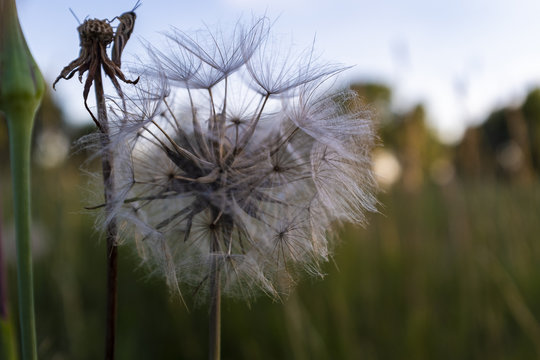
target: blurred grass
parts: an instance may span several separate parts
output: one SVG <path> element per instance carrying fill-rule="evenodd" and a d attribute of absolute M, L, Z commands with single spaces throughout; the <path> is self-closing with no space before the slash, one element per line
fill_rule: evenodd
<path fill-rule="evenodd" d="M 522 187 L 499 183 L 454 183 L 443 187 L 425 185 L 416 193 L 408 193 L 397 188 L 380 195 L 381 213 L 372 215 L 367 229 L 345 227 L 342 231 L 340 244 L 336 247 L 334 261 L 326 266 L 327 276 L 324 280 L 303 279 L 294 293 L 282 304 L 262 298 L 250 305 L 229 300 L 223 304 L 223 359 L 529 359 L 540 357 L 540 276 L 538 268 L 540 253 L 539 233 L 540 184 Z M 81 211 L 88 197 L 80 171 L 68 163 L 64 167 L 51 170 L 34 169 L 34 218 L 37 225 L 35 276 L 39 352 L 42 359 L 96 359 L 102 357 L 103 350 L 105 273 L 104 268 L 104 243 L 93 229 L 93 218 Z M 205 308 L 190 307 L 190 312 L 177 300 L 170 297 L 164 283 L 157 279 L 148 279 L 130 248 L 125 247 L 120 250 L 118 359 L 198 359 L 206 357 L 207 313 Z M 15 284 L 14 263 L 10 262 L 10 285 Z M 16 310 L 15 288 L 11 288 L 11 309 Z M 8 224 L 12 221 L 7 210 L 4 221 Z M 3 209 L 10 209 L 7 198 Z"/>

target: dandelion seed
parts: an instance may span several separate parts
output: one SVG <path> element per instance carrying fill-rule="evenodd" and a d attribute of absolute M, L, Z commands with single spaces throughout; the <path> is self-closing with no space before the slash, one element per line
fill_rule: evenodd
<path fill-rule="evenodd" d="M 126 239 L 134 239 L 143 260 L 165 275 L 170 285 L 191 286 L 197 294 L 206 294 L 217 277 L 222 294 L 248 299 L 259 291 L 278 298 L 285 289 L 283 279 L 293 282 L 300 271 L 321 275 L 320 264 L 329 258 L 331 226 L 340 221 L 365 222 L 365 211 L 375 211 L 374 182 L 371 172 L 370 153 L 374 139 L 369 111 L 348 111 L 343 104 L 353 99 L 349 92 L 329 93 L 323 90 L 325 81 L 342 71 L 342 67 L 321 63 L 311 48 L 295 58 L 289 50 L 283 57 L 270 49 L 268 20 L 262 17 L 245 26 L 237 25 L 230 35 L 206 29 L 193 35 L 176 30 L 168 34 L 169 49 L 162 51 L 148 45 L 149 58 L 137 72 L 141 74 L 140 86 L 128 99 L 126 109 L 119 107 L 111 147 L 116 154 L 116 176 L 118 193 L 114 214 L 126 232 Z"/>

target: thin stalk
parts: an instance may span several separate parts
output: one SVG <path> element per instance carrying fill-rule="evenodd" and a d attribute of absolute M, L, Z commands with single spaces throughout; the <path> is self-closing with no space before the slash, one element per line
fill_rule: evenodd
<path fill-rule="evenodd" d="M 108 220 L 106 231 L 107 284 L 106 315 L 105 348 L 105 360 L 113 360 L 115 357 L 115 344 L 117 321 L 117 306 L 118 292 L 117 288 L 118 268 L 117 227 L 115 218 L 110 216 L 113 210 L 114 178 L 112 163 L 112 155 L 108 149 L 109 141 L 109 126 L 107 118 L 106 106 L 101 73 L 101 68 L 99 68 L 94 79 L 94 84 L 98 114 L 98 121 L 101 126 L 101 132 L 102 146 L 104 150 L 102 157 L 102 172 L 104 187 L 105 208 L 106 216 Z"/>
<path fill-rule="evenodd" d="M 43 78 L 28 48 L 18 20 L 16 5 L 14 0 L 0 0 L 0 113 L 4 114 L 8 125 L 11 173 L 13 186 L 13 202 L 17 255 L 18 302 L 20 325 L 20 337 L 23 360 L 37 360 L 37 347 L 35 323 L 31 247 L 30 230 L 31 226 L 30 169 L 31 137 L 35 114 L 40 103 L 45 87 Z"/>
<path fill-rule="evenodd" d="M 209 360 L 220 360 L 221 340 L 221 308 L 220 273 L 218 262 L 220 258 L 216 255 L 212 261 L 211 269 L 210 298 L 211 303 L 209 321 Z"/>
<path fill-rule="evenodd" d="M 21 109 L 19 115 L 29 117 L 31 120 L 8 119 L 8 123 L 11 171 L 13 188 L 13 197 L 17 252 L 18 302 L 21 332 L 22 352 L 23 359 L 37 359 L 36 334 L 34 308 L 33 280 L 30 231 L 31 223 L 30 173 L 31 135 L 31 129 L 27 126 L 32 123 L 34 112 Z"/>

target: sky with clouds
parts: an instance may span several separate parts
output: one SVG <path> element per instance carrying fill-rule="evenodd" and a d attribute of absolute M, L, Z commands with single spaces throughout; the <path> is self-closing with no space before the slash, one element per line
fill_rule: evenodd
<path fill-rule="evenodd" d="M 355 66 L 342 75 L 343 83 L 357 81 L 381 81 L 393 87 L 396 107 L 405 109 L 420 101 L 427 105 L 430 123 L 441 136 L 449 140 L 457 138 L 467 124 L 479 123 L 493 107 L 520 101 L 529 89 L 540 84 L 540 2 L 536 0 L 457 0 L 453 1 L 405 0 L 366 1 L 362 0 L 212 0 L 187 1 L 144 0 L 137 12 L 137 21 L 133 39 L 147 40 L 159 46 L 162 41 L 161 32 L 174 26 L 183 30 L 196 30 L 204 24 L 232 24 L 241 16 L 265 14 L 275 21 L 274 32 L 288 35 L 296 44 L 309 46 L 315 38 L 315 47 L 325 60 Z M 70 7 L 81 20 L 85 18 L 111 18 L 132 8 L 137 1 L 17 0 L 20 20 L 30 47 L 47 80 L 51 83 L 63 67 L 78 55 L 77 21 L 69 11 Z M 55 95 L 72 121 L 89 120 L 81 99 L 82 86 L 76 81 L 58 83 Z M 143 49 L 139 41 L 131 39 L 126 49 L 125 59 Z"/>

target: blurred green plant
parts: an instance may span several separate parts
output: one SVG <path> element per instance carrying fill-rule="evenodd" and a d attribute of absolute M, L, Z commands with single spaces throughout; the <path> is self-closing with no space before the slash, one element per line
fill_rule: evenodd
<path fill-rule="evenodd" d="M 501 182 L 465 183 L 457 182 L 443 187 L 424 184 L 418 193 L 408 193 L 398 186 L 381 195 L 382 215 L 372 215 L 368 229 L 348 227 L 341 232 L 342 244 L 335 249 L 335 265 L 330 264 L 324 269 L 328 274 L 325 280 L 301 282 L 297 291 L 282 304 L 262 298 L 247 310 L 244 303 L 230 300 L 223 303 L 223 359 L 514 359 L 535 359 L 540 352 L 537 331 L 540 314 L 540 276 L 536 269 L 540 251 L 537 235 L 540 231 L 540 224 L 536 219 L 540 201 L 540 185 L 512 186 Z M 92 221 L 79 213 L 90 194 L 80 190 L 85 181 L 79 172 L 77 159 L 55 169 L 36 169 L 35 193 L 36 222 L 43 225 L 41 233 L 46 247 L 35 260 L 40 358 L 91 360 L 102 357 L 101 341 L 102 331 L 104 259 L 95 238 Z M 189 312 L 168 296 L 166 285 L 147 277 L 135 254 L 125 251 L 120 257 L 120 292 L 133 301 L 124 301 L 119 317 L 117 359 L 197 359 L 206 357 L 207 323 L 199 320 L 208 313 L 204 307 Z"/>
<path fill-rule="evenodd" d="M 15 344 L 15 336 L 11 322 L 9 317 L 0 317 L 0 358 L 7 360 L 16 360 L 17 356 Z"/>
<path fill-rule="evenodd" d="M 17 359 L 15 336 L 9 311 L 8 312 L 7 277 L 7 268 L 5 264 L 5 260 L 3 240 L 2 213 L 2 209 L 1 178 L 0 181 L 0 359 L 13 360 Z"/>
<path fill-rule="evenodd" d="M 37 359 L 37 354 L 34 309 L 32 264 L 30 234 L 31 218 L 30 195 L 30 166 L 31 140 L 34 117 L 44 92 L 45 84 L 41 74 L 29 50 L 20 27 L 17 14 L 15 0 L 0 0 L 0 110 L 7 120 L 9 137 L 11 171 L 12 175 L 16 234 L 18 277 L 18 303 L 21 332 L 22 353 L 23 359 Z"/>

